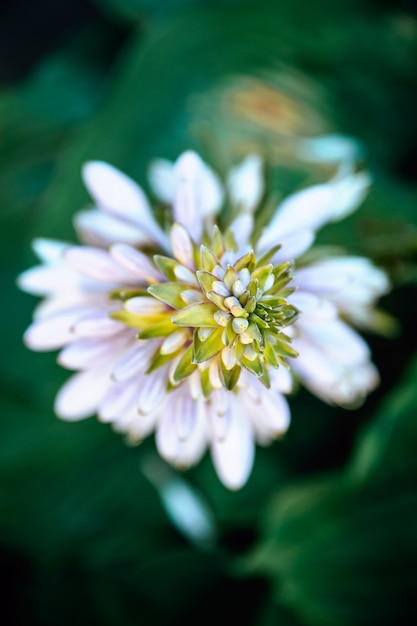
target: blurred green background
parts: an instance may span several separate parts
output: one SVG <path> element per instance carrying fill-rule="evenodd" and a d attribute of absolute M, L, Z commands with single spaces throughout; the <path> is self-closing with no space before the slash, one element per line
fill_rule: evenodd
<path fill-rule="evenodd" d="M 262 626 L 345 626 L 415 624 L 417 585 L 417 300 L 417 13 L 411 0 L 314 1 L 154 0 L 74 0 L 65 4 L 44 0 L 7 0 L 0 10 L 0 114 L 1 286 L 0 554 L 3 624 L 116 626 L 227 623 Z M 170 521 L 158 491 L 141 469 L 156 454 L 152 437 L 135 449 L 94 419 L 70 425 L 56 420 L 52 408 L 55 391 L 68 374 L 58 367 L 52 354 L 29 353 L 20 340 L 36 301 L 15 288 L 16 275 L 36 262 L 29 246 L 34 235 L 74 239 L 71 216 L 89 200 L 80 181 L 80 164 L 89 159 L 104 159 L 120 167 L 146 187 L 147 163 L 156 156 L 175 158 L 184 148 L 195 147 L 221 173 L 254 148 L 266 156 L 273 193 L 288 192 L 329 172 L 299 164 L 293 154 L 294 137 L 336 132 L 358 137 L 375 183 L 361 210 L 344 223 L 324 230 L 321 241 L 346 245 L 354 252 L 370 256 L 389 271 L 394 289 L 381 304 L 400 323 L 401 331 L 392 337 L 367 336 L 381 375 L 381 387 L 355 412 L 328 407 L 303 391 L 291 399 L 293 423 L 285 440 L 258 451 L 253 474 L 241 492 L 229 493 L 218 481 L 208 457 L 181 477 L 202 495 L 212 514 L 216 538 L 209 545 L 193 542 Z"/>

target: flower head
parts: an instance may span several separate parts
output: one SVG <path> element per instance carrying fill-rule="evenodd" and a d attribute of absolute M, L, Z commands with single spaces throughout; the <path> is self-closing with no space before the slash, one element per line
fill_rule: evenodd
<path fill-rule="evenodd" d="M 59 364 L 77 371 L 58 392 L 54 410 L 62 419 L 77 420 L 94 414 L 137 443 L 155 429 L 158 450 L 165 459 L 182 468 L 196 463 L 209 446 L 219 478 L 228 488 L 239 488 L 246 482 L 253 463 L 255 440 L 263 444 L 286 432 L 290 417 L 285 394 L 291 391 L 294 375 L 326 402 L 355 406 L 377 385 L 378 377 L 366 344 L 346 321 L 370 321 L 375 300 L 389 288 L 385 274 L 363 258 L 343 256 L 321 259 L 300 266 L 296 261 L 312 245 L 316 230 L 329 221 L 340 220 L 358 207 L 370 185 L 368 175 L 346 168 L 328 183 L 307 188 L 285 199 L 264 229 L 257 226 L 257 209 L 264 194 L 261 160 L 253 154 L 229 174 L 225 190 L 214 172 L 193 152 L 183 153 L 175 164 L 160 159 L 152 165 L 150 176 L 155 193 L 171 212 L 171 225 L 165 229 L 158 223 L 143 191 L 128 177 L 102 161 L 88 163 L 83 170 L 84 181 L 96 206 L 78 214 L 74 222 L 83 245 L 77 246 L 49 240 L 36 240 L 35 249 L 43 264 L 20 275 L 20 285 L 25 290 L 45 297 L 24 337 L 27 345 L 34 350 L 60 349 Z"/>

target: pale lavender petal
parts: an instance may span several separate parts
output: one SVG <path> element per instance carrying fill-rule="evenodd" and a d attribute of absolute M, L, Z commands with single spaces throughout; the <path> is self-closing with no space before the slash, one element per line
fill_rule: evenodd
<path fill-rule="evenodd" d="M 178 391 L 175 398 L 171 400 L 172 412 L 165 411 L 158 424 L 156 439 L 157 448 L 162 457 L 174 464 L 181 467 L 188 467 L 198 462 L 206 449 L 207 439 L 206 421 L 202 404 L 194 401 L 191 397 Z M 182 428 L 178 423 L 182 421 Z"/>
<path fill-rule="evenodd" d="M 115 420 L 120 416 L 130 413 L 134 409 L 139 390 L 139 384 L 137 380 L 132 380 L 125 382 L 115 382 L 111 384 L 101 401 L 98 410 L 98 416 L 101 421 L 106 422 L 111 422 Z"/>
<path fill-rule="evenodd" d="M 99 207 L 113 214 L 138 224 L 145 222 L 150 214 L 150 207 L 147 199 L 141 188 L 129 177 L 113 166 L 105 162 L 99 161 L 92 161 L 85 164 L 82 170 L 82 174 L 83 180 L 92 198 Z"/>
<path fill-rule="evenodd" d="M 120 351 L 126 344 L 126 339 L 123 337 L 120 339 L 115 338 L 110 341 L 99 339 L 88 339 L 78 340 L 66 346 L 60 353 L 57 360 L 60 365 L 69 369 L 93 369 L 108 363 L 110 368 L 117 357 Z"/>
<path fill-rule="evenodd" d="M 166 389 L 167 383 L 164 371 L 160 369 L 155 372 L 142 376 L 141 381 L 140 392 L 137 401 L 137 408 L 140 415 L 145 415 L 153 413 L 163 401 L 167 392 Z"/>
<path fill-rule="evenodd" d="M 251 212 L 257 207 L 262 197 L 264 189 L 264 182 L 262 174 L 262 160 L 258 154 L 249 154 L 244 161 L 230 171 L 227 182 L 227 186 L 233 204 L 242 209 Z"/>
<path fill-rule="evenodd" d="M 166 237 L 156 222 L 147 199 L 143 191 L 132 179 L 109 164 L 101 161 L 92 161 L 85 165 L 82 172 L 84 182 L 92 197 L 99 207 L 114 215 L 143 228 L 155 241 L 164 246 L 166 242 Z"/>
<path fill-rule="evenodd" d="M 282 246 L 274 256 L 272 257 L 271 262 L 277 265 L 286 261 L 296 259 L 309 249 L 314 241 L 314 235 L 313 231 L 307 230 L 301 230 L 296 233 L 283 236 L 281 239 L 275 238 L 271 239 L 267 245 L 257 246 L 261 252 L 267 252 L 268 247 L 272 247 L 278 244 Z M 265 238 L 263 241 L 267 241 Z"/>
<path fill-rule="evenodd" d="M 73 325 L 74 338 L 89 337 L 93 338 L 98 337 L 109 337 L 126 332 L 126 327 L 122 324 L 111 319 L 107 311 L 98 309 L 96 310 L 91 310 L 87 313 L 76 320 Z"/>
<path fill-rule="evenodd" d="M 263 394 L 261 406 L 256 414 L 255 419 L 261 421 L 268 429 L 272 437 L 278 436 L 284 433 L 288 428 L 290 424 L 290 412 L 288 403 L 282 394 L 272 392 Z"/>
<path fill-rule="evenodd" d="M 167 310 L 166 305 L 162 302 L 151 297 L 145 296 L 139 296 L 128 299 L 125 303 L 125 309 L 129 312 L 140 315 L 153 315 L 163 313 Z"/>
<path fill-rule="evenodd" d="M 45 263 L 52 264 L 59 262 L 65 249 L 70 245 L 61 241 L 43 238 L 36 238 L 32 243 L 32 247 L 39 259 Z"/>
<path fill-rule="evenodd" d="M 74 246 L 65 251 L 65 261 L 72 269 L 88 277 L 96 280 L 110 283 L 135 284 L 135 281 L 131 274 L 123 269 L 115 262 L 107 251 L 92 247 L 82 246 Z"/>
<path fill-rule="evenodd" d="M 19 275 L 18 280 L 18 286 L 23 290 L 34 295 L 46 295 L 55 291 L 62 290 L 64 284 L 70 279 L 69 270 L 62 265 L 39 265 L 27 270 Z"/>
<path fill-rule="evenodd" d="M 174 164 L 166 159 L 159 158 L 153 160 L 150 166 L 148 175 L 151 186 L 157 197 L 165 203 L 170 204 L 173 202 L 175 194 L 175 181 Z"/>
<path fill-rule="evenodd" d="M 82 241 L 90 245 L 106 247 L 116 242 L 129 244 L 142 245 L 147 245 L 152 241 L 148 232 L 143 229 L 140 225 L 136 225 L 129 223 L 118 217 L 104 212 L 98 209 L 79 211 L 74 218 L 74 225 L 79 236 Z"/>
<path fill-rule="evenodd" d="M 186 228 L 181 224 L 176 223 L 172 227 L 170 233 L 171 245 L 174 258 L 180 263 L 192 270 L 195 270 L 194 253 L 194 247 L 190 236 Z"/>
<path fill-rule="evenodd" d="M 98 407 L 101 400 L 111 383 L 107 372 L 98 371 L 94 369 L 81 372 L 72 376 L 61 388 L 56 397 L 54 407 L 55 413 L 62 419 L 70 421 L 75 421 L 86 418 L 96 413 Z"/>
<path fill-rule="evenodd" d="M 308 315 L 304 315 L 296 322 L 297 328 L 301 328 L 303 333 L 305 333 L 318 349 L 328 356 L 331 360 L 352 366 L 358 363 L 362 363 L 369 359 L 370 355 L 369 347 L 362 337 L 346 324 L 340 320 L 336 319 L 318 324 L 316 320 L 310 321 Z"/>
<path fill-rule="evenodd" d="M 242 406 L 231 397 L 231 422 L 228 429 L 226 438 L 222 441 L 217 438 L 212 438 L 211 449 L 213 461 L 216 471 L 220 479 L 225 486 L 233 490 L 241 488 L 246 482 L 252 468 L 254 457 L 254 437 L 252 427 L 248 417 L 241 407 Z"/>
<path fill-rule="evenodd" d="M 253 215 L 248 213 L 244 213 L 235 218 L 230 225 L 229 229 L 233 234 L 236 242 L 237 242 L 239 249 L 243 248 L 248 245 L 249 242 L 254 229 L 254 220 Z"/>
<path fill-rule="evenodd" d="M 147 255 L 129 245 L 121 243 L 113 245 L 110 250 L 110 253 L 113 259 L 122 267 L 141 280 L 149 282 L 162 282 L 166 279 L 154 266 Z"/>
<path fill-rule="evenodd" d="M 137 340 L 136 345 L 124 354 L 117 362 L 112 371 L 112 378 L 117 381 L 123 381 L 143 373 L 149 368 L 149 361 L 160 343 L 160 340 L 149 340 L 145 341 Z"/>
<path fill-rule="evenodd" d="M 60 348 L 69 342 L 75 340 L 76 338 L 73 332 L 73 327 L 76 322 L 86 314 L 86 308 L 75 308 L 49 317 L 41 318 L 32 323 L 26 331 L 24 335 L 24 342 L 31 350 L 42 351 L 54 350 Z"/>
<path fill-rule="evenodd" d="M 261 249 L 280 242 L 284 236 L 304 230 L 316 231 L 329 221 L 336 221 L 345 217 L 356 209 L 362 202 L 368 190 L 370 182 L 369 175 L 362 173 L 337 177 L 325 184 L 315 185 L 291 195 L 282 202 L 272 220 L 263 233 L 258 244 Z"/>

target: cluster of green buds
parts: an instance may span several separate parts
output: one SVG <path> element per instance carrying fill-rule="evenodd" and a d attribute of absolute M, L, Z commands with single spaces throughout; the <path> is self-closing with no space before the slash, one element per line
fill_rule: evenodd
<path fill-rule="evenodd" d="M 166 280 L 158 281 L 150 275 L 148 290 L 131 292 L 120 290 L 112 295 L 124 301 L 124 309 L 111 314 L 113 318 L 138 329 L 139 341 L 160 338 L 161 342 L 150 361 L 149 373 L 172 360 L 169 386 L 175 387 L 199 369 L 202 391 L 207 398 L 213 389 L 233 390 L 243 369 L 257 377 L 265 386 L 269 386 L 268 367 L 287 366 L 286 358 L 298 356 L 290 344 L 292 339 L 282 330 L 297 319 L 298 310 L 286 299 L 295 290 L 288 285 L 292 279 L 291 264 L 287 262 L 276 266 L 269 262 L 278 250 L 278 245 L 257 260 L 253 249 L 239 257 L 237 244 L 230 230 L 223 234 L 215 225 L 211 236 L 205 235 L 202 244 L 198 249 L 183 225 L 174 224 L 170 232 L 174 258 L 157 255 L 153 256 L 154 266 Z"/>

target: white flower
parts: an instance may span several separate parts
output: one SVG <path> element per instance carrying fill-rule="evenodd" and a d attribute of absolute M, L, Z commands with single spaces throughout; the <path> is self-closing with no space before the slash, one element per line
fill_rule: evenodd
<path fill-rule="evenodd" d="M 256 224 L 257 210 L 264 192 L 260 157 L 251 154 L 241 166 L 233 169 L 226 183 L 229 210 L 222 215 L 226 194 L 217 175 L 194 152 L 186 152 L 173 164 L 164 160 L 155 161 L 149 175 L 158 198 L 172 207 L 172 225 L 168 233 L 159 225 L 143 192 L 130 178 L 104 162 L 90 162 L 83 168 L 83 178 L 96 207 L 78 213 L 74 223 L 83 245 L 78 246 L 38 239 L 33 247 L 43 263 L 19 276 L 20 288 L 44 297 L 25 336 L 26 345 L 35 350 L 60 350 L 58 361 L 64 367 L 77 371 L 58 392 L 55 403 L 56 414 L 65 420 L 79 420 L 94 414 L 137 443 L 154 430 L 159 454 L 179 468 L 196 464 L 209 446 L 219 479 L 230 489 L 240 488 L 246 481 L 253 465 L 255 440 L 264 445 L 285 432 L 291 418 L 285 394 L 290 393 L 294 374 L 314 393 L 328 402 L 355 407 L 377 383 L 378 376 L 365 341 L 346 323 L 366 320 L 377 298 L 388 290 L 387 277 L 367 260 L 356 257 L 332 257 L 297 268 L 296 261 L 313 243 L 316 231 L 328 222 L 339 220 L 354 211 L 367 193 L 369 177 L 344 166 L 334 180 L 299 191 L 282 202 L 269 224 L 260 231 Z"/>

